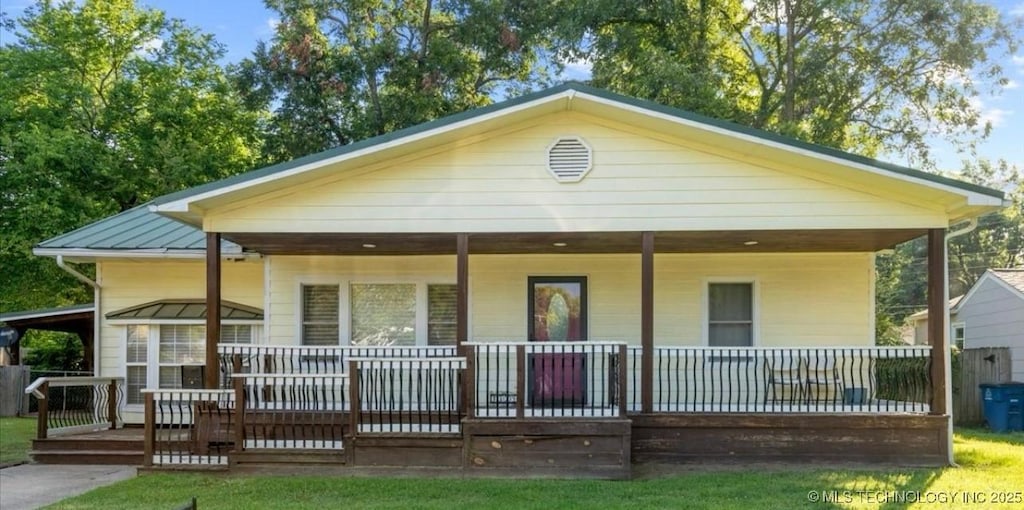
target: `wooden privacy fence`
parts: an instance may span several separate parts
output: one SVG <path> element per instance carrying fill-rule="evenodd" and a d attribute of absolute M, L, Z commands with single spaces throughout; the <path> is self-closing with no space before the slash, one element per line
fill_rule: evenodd
<path fill-rule="evenodd" d="M 966 349 L 953 356 L 953 422 L 958 425 L 975 425 L 983 422 L 981 394 L 979 388 L 980 384 L 1009 382 L 1011 378 L 1011 360 L 1009 347 L 987 348 Z"/>
<path fill-rule="evenodd" d="M 28 415 L 29 409 L 29 399 L 25 397 L 23 390 L 30 382 L 30 367 L 25 365 L 0 366 L 0 417 Z"/>

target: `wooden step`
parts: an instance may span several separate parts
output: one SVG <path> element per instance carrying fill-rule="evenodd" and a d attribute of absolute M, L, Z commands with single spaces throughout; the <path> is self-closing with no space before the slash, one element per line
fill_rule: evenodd
<path fill-rule="evenodd" d="M 32 458 L 36 463 L 43 464 L 122 465 L 142 465 L 144 460 L 144 451 L 140 450 L 123 450 L 119 451 L 99 450 L 74 450 L 52 451 L 33 451 L 29 452 Z"/>
<path fill-rule="evenodd" d="M 90 439 L 88 440 L 80 440 L 73 438 L 60 438 L 36 439 L 32 441 L 32 449 L 37 452 L 72 451 L 114 451 L 118 452 L 129 451 L 142 451 L 145 443 L 141 440 L 125 440 L 121 439 L 107 440 Z"/>

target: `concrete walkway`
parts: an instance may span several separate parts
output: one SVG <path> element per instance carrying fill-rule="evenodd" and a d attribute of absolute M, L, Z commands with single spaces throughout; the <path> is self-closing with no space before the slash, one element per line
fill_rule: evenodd
<path fill-rule="evenodd" d="M 0 510 L 34 509 L 54 503 L 63 499 L 81 494 L 98 487 L 107 485 L 136 476 L 136 466 L 102 465 L 63 465 L 23 464 L 16 466 L 0 469 Z"/>

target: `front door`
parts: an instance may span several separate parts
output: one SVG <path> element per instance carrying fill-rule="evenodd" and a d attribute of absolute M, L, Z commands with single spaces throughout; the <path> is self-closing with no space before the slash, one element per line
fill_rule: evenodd
<path fill-rule="evenodd" d="M 528 278 L 528 333 L 530 342 L 585 342 L 587 335 L 587 297 L 586 276 L 574 276 L 566 277 L 539 276 Z M 586 356 L 582 353 L 571 353 L 565 346 L 538 346 L 528 358 L 529 406 L 583 406 L 586 402 Z"/>

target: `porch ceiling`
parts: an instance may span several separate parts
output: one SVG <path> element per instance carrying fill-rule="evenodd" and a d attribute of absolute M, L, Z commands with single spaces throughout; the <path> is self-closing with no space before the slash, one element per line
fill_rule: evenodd
<path fill-rule="evenodd" d="M 659 253 L 754 253 L 777 252 L 870 252 L 885 249 L 926 234 L 927 229 L 845 229 L 838 230 L 672 231 L 655 233 L 655 251 Z M 377 234 L 347 233 L 224 233 L 223 237 L 250 250 L 269 255 L 423 255 L 456 253 L 456 233 L 399 233 Z M 545 232 L 541 233 L 469 233 L 469 251 L 473 254 L 527 254 L 640 253 L 641 232 Z M 756 240 L 754 245 L 744 244 Z"/>

